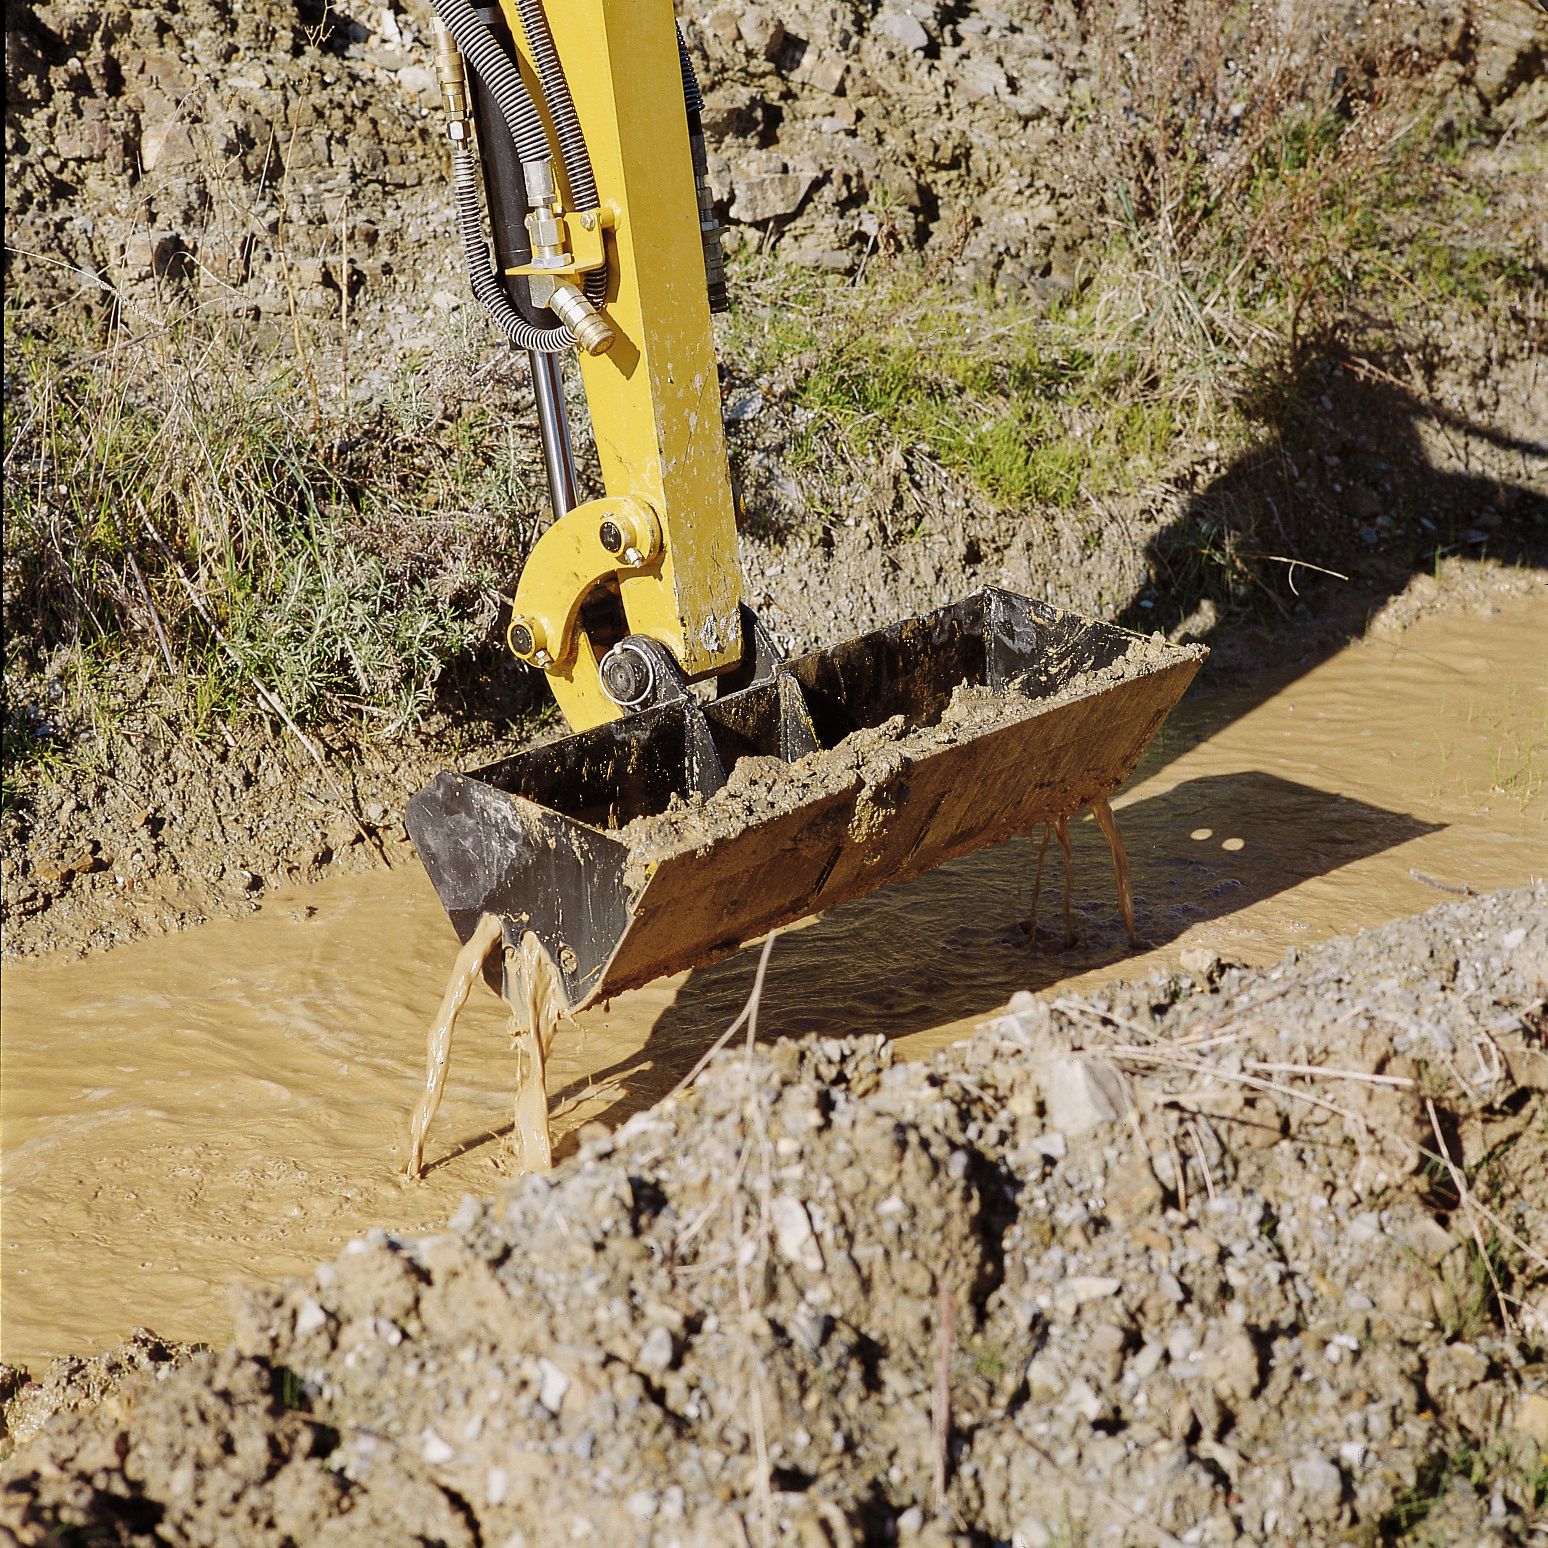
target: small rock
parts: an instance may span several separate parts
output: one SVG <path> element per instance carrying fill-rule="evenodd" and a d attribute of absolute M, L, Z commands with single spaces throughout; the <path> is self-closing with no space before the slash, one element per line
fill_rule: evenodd
<path fill-rule="evenodd" d="M 752 419 L 762 412 L 765 405 L 763 394 L 756 389 L 739 397 L 729 404 L 725 412 L 725 420 L 730 423 L 741 423 Z"/>
<path fill-rule="evenodd" d="M 409 65 L 398 70 L 396 77 L 399 87 L 408 94 L 424 98 L 438 98 L 439 88 L 435 75 L 430 69 L 416 65 Z"/>
<path fill-rule="evenodd" d="M 1548 1394 L 1539 1392 L 1523 1395 L 1517 1402 L 1511 1412 L 1508 1422 L 1512 1428 L 1530 1437 L 1541 1447 L 1548 1451 Z"/>
<path fill-rule="evenodd" d="M 1193 947 L 1180 952 L 1179 962 L 1182 969 L 1195 979 L 1212 984 L 1218 976 L 1221 968 L 1221 960 L 1218 953 L 1206 947 Z"/>
<path fill-rule="evenodd" d="M 455 1454 L 454 1448 L 437 1434 L 433 1429 L 427 1429 L 423 1435 L 422 1452 L 425 1462 L 432 1465 L 443 1464 L 450 1461 Z"/>
<path fill-rule="evenodd" d="M 1121 1289 L 1121 1281 L 1115 1278 L 1096 1276 L 1070 1276 L 1061 1281 L 1054 1291 L 1054 1305 L 1066 1317 L 1079 1307 L 1093 1301 L 1112 1296 Z"/>
<path fill-rule="evenodd" d="M 1049 1114 L 1056 1127 L 1067 1135 L 1077 1136 L 1127 1115 L 1133 1108 L 1132 1091 L 1127 1078 L 1110 1063 L 1090 1055 L 1074 1055 L 1057 1061 L 1048 1069 L 1045 1081 L 1045 1099 Z"/>
<path fill-rule="evenodd" d="M 650 1329 L 642 1343 L 635 1362 L 641 1369 L 657 1373 L 663 1372 L 671 1366 L 675 1350 L 672 1335 L 666 1327 L 658 1325 Z"/>
<path fill-rule="evenodd" d="M 1291 1464 L 1291 1478 L 1295 1488 L 1305 1497 L 1307 1513 L 1315 1518 L 1327 1520 L 1336 1515 L 1342 1502 L 1343 1492 L 1343 1477 L 1338 1467 L 1319 1453 L 1308 1452 Z"/>
<path fill-rule="evenodd" d="M 320 1304 L 308 1297 L 303 1299 L 295 1314 L 295 1332 L 297 1337 L 303 1337 L 324 1326 L 327 1321 L 327 1314 Z"/>
<path fill-rule="evenodd" d="M 1103 1191 L 1108 1216 L 1117 1224 L 1128 1225 L 1137 1223 L 1159 1209 L 1165 1195 L 1147 1157 L 1135 1154 L 1111 1169 Z"/>
<path fill-rule="evenodd" d="M 738 29 L 749 50 L 756 56 L 770 63 L 777 58 L 786 36 L 784 25 L 774 13 L 760 5 L 747 5 L 738 20 Z"/>
<path fill-rule="evenodd" d="M 154 124 L 143 131 L 140 143 L 140 161 L 146 171 L 187 164 L 197 160 L 197 153 L 188 126 L 180 120 L 173 119 Z"/>
<path fill-rule="evenodd" d="M 549 1413 L 556 1416 L 561 1412 L 565 1397 L 571 1385 L 571 1378 L 554 1363 L 545 1358 L 540 1358 L 538 1362 L 540 1381 L 538 1401 Z"/>
<path fill-rule="evenodd" d="M 1430 1216 L 1420 1216 L 1395 1226 L 1391 1234 L 1404 1247 L 1416 1254 L 1430 1267 L 1435 1267 L 1460 1246 L 1459 1241 Z"/>
<path fill-rule="evenodd" d="M 892 40 L 902 48 L 911 52 L 922 53 L 928 48 L 930 40 L 929 35 L 918 19 L 905 13 L 891 13 L 880 16 L 873 25 L 873 30 Z"/>
<path fill-rule="evenodd" d="M 784 1194 L 773 1199 L 771 1206 L 776 1242 L 782 1256 L 788 1261 L 814 1273 L 823 1271 L 824 1261 L 804 1205 L 792 1195 Z"/>
<path fill-rule="evenodd" d="M 1458 1343 L 1444 1347 L 1428 1358 L 1426 1365 L 1426 1386 L 1433 1395 L 1442 1391 L 1463 1392 L 1476 1386 L 1488 1377 L 1489 1359 L 1472 1344 Z"/>

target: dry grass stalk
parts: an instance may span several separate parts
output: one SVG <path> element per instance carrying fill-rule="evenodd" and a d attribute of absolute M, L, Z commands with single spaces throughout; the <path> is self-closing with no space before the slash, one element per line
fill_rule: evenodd
<path fill-rule="evenodd" d="M 1105 1045 L 1100 1052 L 1106 1057 L 1151 1068 L 1169 1068 L 1205 1075 L 1211 1079 L 1232 1082 L 1331 1112 L 1344 1119 L 1357 1143 L 1365 1136 L 1379 1137 L 1402 1150 L 1446 1168 L 1465 1207 L 1484 1220 L 1540 1270 L 1548 1274 L 1548 1255 L 1515 1232 L 1496 1211 L 1489 1209 L 1470 1188 L 1445 1149 L 1433 1151 L 1397 1131 L 1347 1107 L 1299 1087 L 1184 1056 L 1157 1046 Z M 1307 1066 L 1317 1076 L 1340 1077 L 1350 1072 Z M 1165 1100 L 1176 1101 L 1178 1094 L 1168 1094 Z"/>
<path fill-rule="evenodd" d="M 932 1495 L 934 1512 L 938 1517 L 946 1513 L 949 1476 L 951 1422 L 951 1360 L 954 1344 L 954 1303 L 949 1278 L 943 1274 L 938 1285 L 938 1322 L 934 1388 L 932 1395 L 932 1426 L 933 1460 Z"/>
<path fill-rule="evenodd" d="M 1515 1334 L 1515 1323 L 1495 1269 L 1493 1261 L 1484 1241 L 1475 1207 L 1475 1200 L 1462 1172 L 1452 1159 L 1441 1128 L 1433 1100 L 1427 1097 L 1425 1103 L 1428 1118 L 1441 1156 L 1462 1202 L 1477 1251 L 1486 1271 L 1498 1305 L 1503 1326 L 1508 1334 Z"/>

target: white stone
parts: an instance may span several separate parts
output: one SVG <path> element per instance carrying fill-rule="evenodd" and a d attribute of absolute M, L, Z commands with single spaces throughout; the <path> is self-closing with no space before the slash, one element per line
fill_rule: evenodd
<path fill-rule="evenodd" d="M 310 1298 L 304 1298 L 297 1310 L 295 1317 L 295 1332 L 297 1337 L 302 1337 L 324 1326 L 327 1321 L 327 1314 L 318 1303 Z"/>
<path fill-rule="evenodd" d="M 554 1363 L 541 1357 L 538 1362 L 540 1380 L 539 1403 L 552 1414 L 558 1416 L 571 1383 L 570 1377 Z"/>
<path fill-rule="evenodd" d="M 1058 1129 L 1067 1135 L 1078 1136 L 1127 1115 L 1133 1108 L 1132 1092 L 1127 1077 L 1106 1061 L 1091 1055 L 1074 1055 L 1055 1061 L 1048 1070 L 1045 1079 L 1045 1097 L 1050 1117 Z"/>
<path fill-rule="evenodd" d="M 637 1358 L 637 1364 L 641 1369 L 656 1372 L 664 1371 L 670 1367 L 674 1352 L 673 1336 L 666 1327 L 658 1325 L 649 1330 L 642 1342 Z"/>
<path fill-rule="evenodd" d="M 1308 1452 L 1291 1464 L 1292 1483 L 1304 1498 L 1307 1511 L 1315 1518 L 1327 1519 L 1335 1516 L 1343 1499 L 1343 1478 L 1338 1467 L 1319 1453 Z"/>
<path fill-rule="evenodd" d="M 422 1452 L 425 1462 L 432 1465 L 443 1464 L 450 1461 L 455 1454 L 454 1448 L 437 1434 L 433 1429 L 427 1429 L 422 1436 Z"/>
<path fill-rule="evenodd" d="M 813 1232 L 810 1220 L 804 1205 L 792 1195 L 784 1194 L 773 1199 L 770 1207 L 775 1231 L 776 1244 L 781 1254 L 786 1260 L 811 1272 L 820 1272 L 824 1266 L 821 1250 Z"/>
<path fill-rule="evenodd" d="M 915 53 L 925 51 L 929 44 L 929 35 L 917 18 L 903 13 L 891 13 L 881 16 L 874 24 L 873 30 L 891 39 L 903 48 Z"/>

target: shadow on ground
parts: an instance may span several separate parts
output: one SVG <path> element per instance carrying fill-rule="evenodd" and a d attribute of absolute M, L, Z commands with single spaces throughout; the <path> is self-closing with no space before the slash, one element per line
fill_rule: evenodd
<path fill-rule="evenodd" d="M 1267 665 L 1305 673 L 1363 636 L 1373 614 L 1448 556 L 1490 557 L 1507 565 L 1548 570 L 1548 444 L 1471 421 L 1402 383 L 1397 362 L 1377 362 L 1325 341 L 1307 349 L 1288 376 L 1246 407 L 1269 431 L 1262 441 L 1199 488 L 1145 549 L 1149 579 L 1116 619 L 1137 632 L 1161 630 L 1209 645 L 1214 657 L 1195 691 L 1229 680 L 1239 690 L 1259 675 L 1267 694 L 1283 687 L 1283 672 L 1262 673 Z M 1426 447 L 1426 433 L 1444 442 L 1461 471 L 1434 466 Z M 1170 738 L 1173 757 L 1193 743 Z M 1241 714 L 1261 701 L 1237 696 Z M 1205 720 L 1201 735 L 1219 728 Z"/>

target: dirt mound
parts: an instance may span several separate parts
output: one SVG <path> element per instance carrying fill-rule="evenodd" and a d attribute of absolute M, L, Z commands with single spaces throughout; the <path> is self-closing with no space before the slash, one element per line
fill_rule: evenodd
<path fill-rule="evenodd" d="M 1440 1541 L 1521 1542 L 1542 1505 L 1541 1447 L 1548 1442 L 1545 1096 L 1548 887 L 1462 902 L 1250 973 L 1200 958 L 1180 977 L 1121 988 L 1105 999 L 1013 1002 L 1009 1015 L 928 1064 L 893 1066 L 886 1043 L 869 1036 L 724 1055 L 690 1094 L 589 1140 L 575 1161 L 459 1210 L 446 1234 L 408 1240 L 375 1232 L 289 1290 L 244 1293 L 237 1344 L 86 1411 L 60 1413 L 4 1467 L 2 1517 L 24 1535 L 54 1524 L 121 1541 L 540 1543 L 563 1521 L 577 1540 L 629 1543 L 1207 1543 L 1397 1537 L 1421 1524 Z"/>

